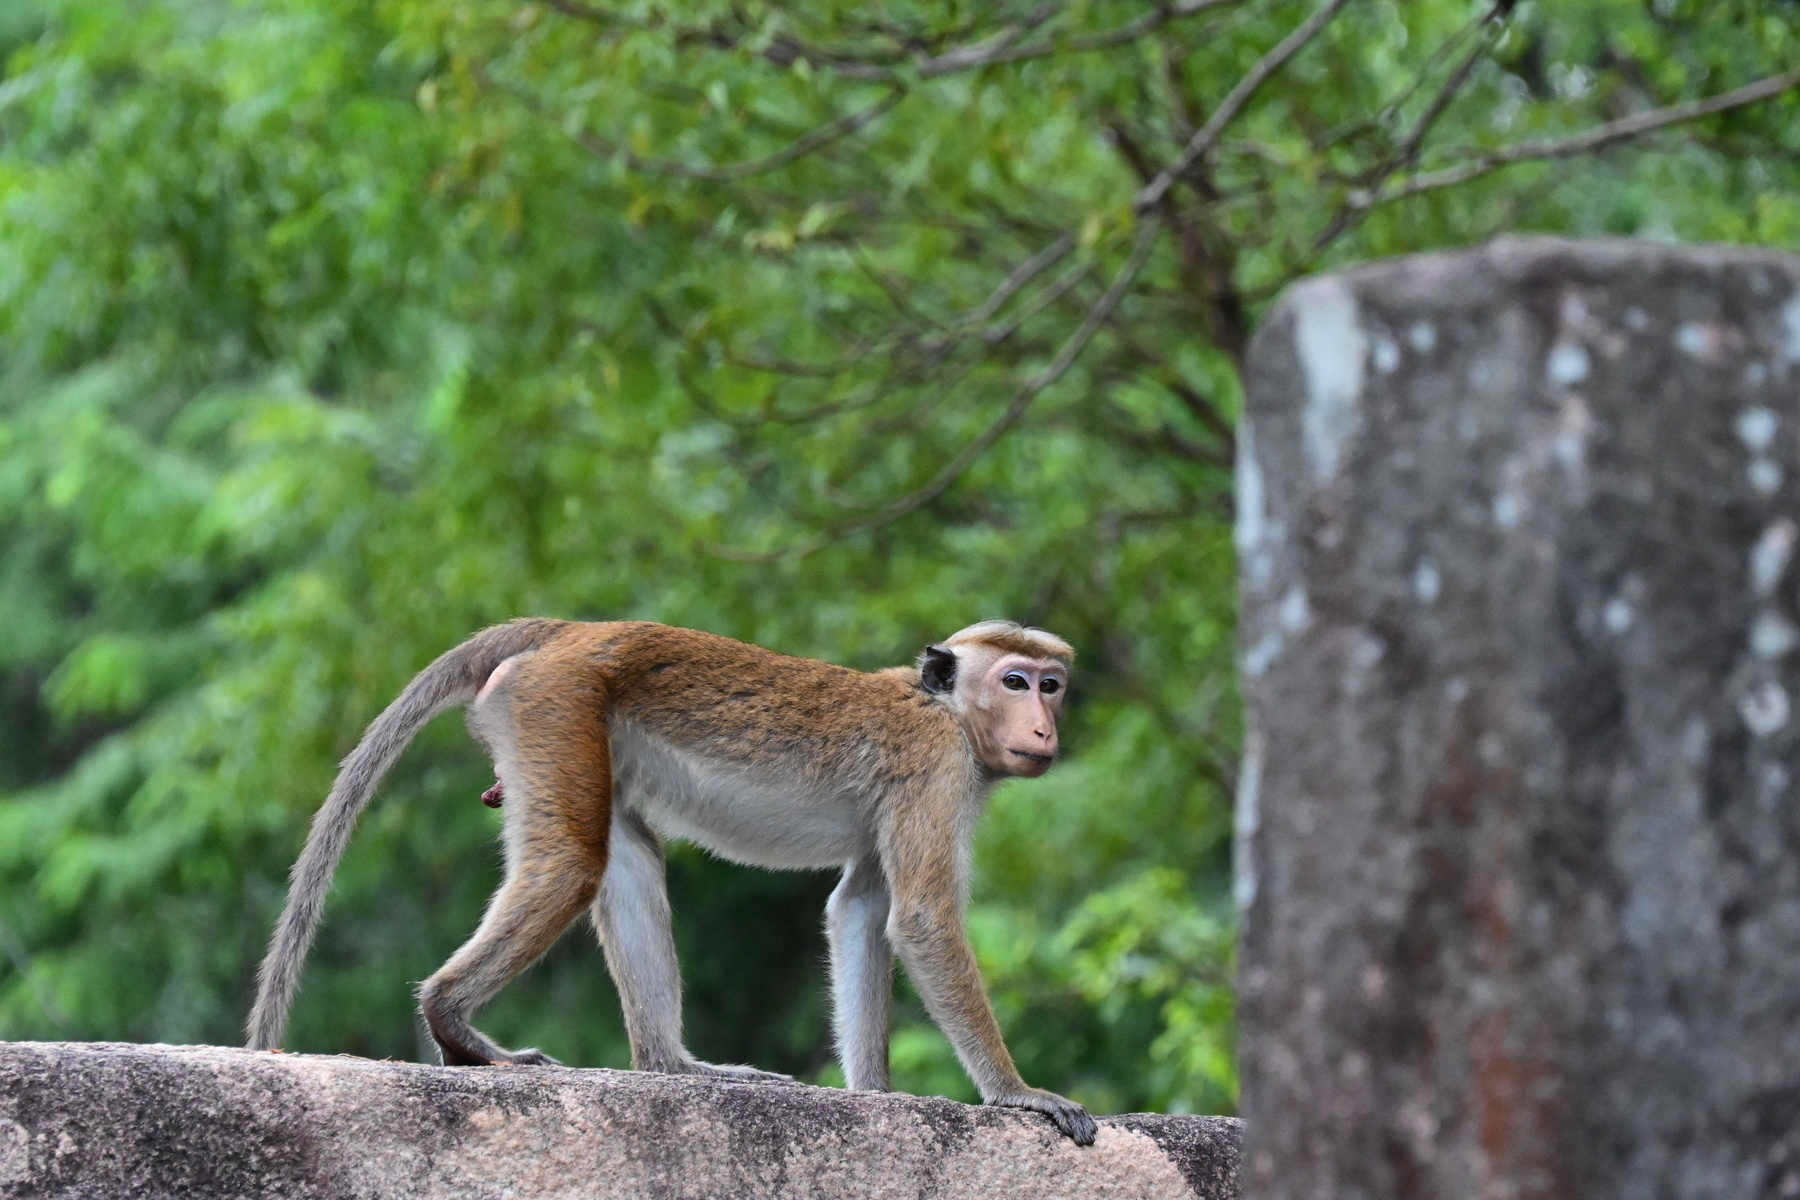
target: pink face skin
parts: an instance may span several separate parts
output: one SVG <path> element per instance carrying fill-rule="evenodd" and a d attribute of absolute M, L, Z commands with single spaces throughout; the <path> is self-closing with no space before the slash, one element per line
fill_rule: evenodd
<path fill-rule="evenodd" d="M 975 720 L 971 722 L 978 757 L 991 770 L 1010 776 L 1035 778 L 1048 771 L 1058 750 L 1057 726 L 1067 689 L 1068 669 L 1054 660 L 1034 659 L 1015 654 L 1003 654 L 985 667 L 972 697 Z"/>

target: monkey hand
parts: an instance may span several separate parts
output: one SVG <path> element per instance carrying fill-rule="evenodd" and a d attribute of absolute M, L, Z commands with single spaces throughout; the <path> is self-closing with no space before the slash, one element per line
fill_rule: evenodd
<path fill-rule="evenodd" d="M 984 1103 L 993 1106 L 1022 1108 L 1042 1113 L 1049 1117 L 1059 1131 L 1079 1145 L 1093 1145 L 1097 1135 L 1097 1124 L 1083 1106 L 1048 1091 L 1027 1087 L 1017 1092 L 1000 1094 L 989 1098 Z"/>

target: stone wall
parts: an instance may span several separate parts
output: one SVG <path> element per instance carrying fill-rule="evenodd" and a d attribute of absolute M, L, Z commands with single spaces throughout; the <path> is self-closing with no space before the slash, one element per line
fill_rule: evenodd
<path fill-rule="evenodd" d="M 557 1068 L 450 1068 L 215 1048 L 87 1044 L 0 1043 L 0 1197 L 96 1200 L 261 1198 L 371 1200 L 406 1197 L 483 1200 L 826 1200 L 999 1197 L 1224 1200 L 1235 1195 L 1238 1130 L 1232 1119 L 1143 1115 L 1102 1118 L 1096 1145 L 1077 1148 L 1037 1114 L 969 1106 L 937 1098 L 857 1093 L 799 1085 L 752 1085 L 618 1071 Z"/>
<path fill-rule="evenodd" d="M 1506 239 L 1474 252 L 1402 259 L 1297 284 L 1275 307 L 1251 349 L 1238 481 L 1242 667 L 1251 725 L 1239 801 L 1246 1197 L 1732 1197 L 1800 1195 L 1800 805 L 1796 801 L 1796 542 L 1800 512 L 1800 260 L 1770 252 Z"/>

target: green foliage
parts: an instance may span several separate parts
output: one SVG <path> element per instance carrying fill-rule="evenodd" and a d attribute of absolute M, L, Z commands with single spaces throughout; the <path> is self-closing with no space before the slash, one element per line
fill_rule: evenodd
<path fill-rule="evenodd" d="M 971 929 L 1025 1075 L 1099 1107 L 1229 1110 L 1235 1094 L 1230 1006 L 1229 795 L 1238 724 L 1231 686 L 1230 430 L 1246 336 L 1260 306 L 1297 273 L 1514 230 L 1800 243 L 1794 94 L 1580 157 L 1539 160 L 1390 203 L 1386 190 L 1487 151 L 1743 85 L 1796 60 L 1791 3 L 1581 0 L 1486 23 L 1466 0 L 1350 4 L 1260 90 L 1158 206 L 1139 214 L 1133 198 L 1312 7 L 1294 0 L 1224 3 L 1187 15 L 1137 1 L 1054 11 L 946 4 L 522 3 L 518 0 L 71 0 L 6 6 L 0 26 L 0 1036 L 234 1041 L 288 866 L 339 757 L 412 672 L 477 626 L 519 614 L 666 619 L 867 668 L 910 659 L 929 638 L 1000 613 L 1054 628 L 1082 649 L 1065 767 L 999 792 L 979 840 Z M 448 719 L 427 731 L 357 832 L 295 1016 L 294 1049 L 414 1056 L 410 991 L 472 928 L 497 877 L 485 762 Z M 817 916 L 830 879 L 743 871 L 677 847 L 671 870 L 697 1052 L 831 1079 Z M 573 934 L 482 1017 L 496 1037 L 590 1065 L 625 1062 L 618 1012 L 588 935 Z M 947 1046 L 910 1001 L 894 1044 L 900 1086 L 969 1095 Z M 1146 219 L 1163 231 L 1110 314 L 1100 306 Z M 1067 371 L 1046 371 L 1094 319 Z"/>

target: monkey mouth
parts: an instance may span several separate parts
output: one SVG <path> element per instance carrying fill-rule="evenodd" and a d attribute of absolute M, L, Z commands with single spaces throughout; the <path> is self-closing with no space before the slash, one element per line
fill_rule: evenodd
<path fill-rule="evenodd" d="M 1049 763 L 1053 761 L 1054 755 L 1039 754 L 1015 749 L 1009 749 L 1009 753 L 1015 755 L 1037 762 L 1044 763 Z"/>

